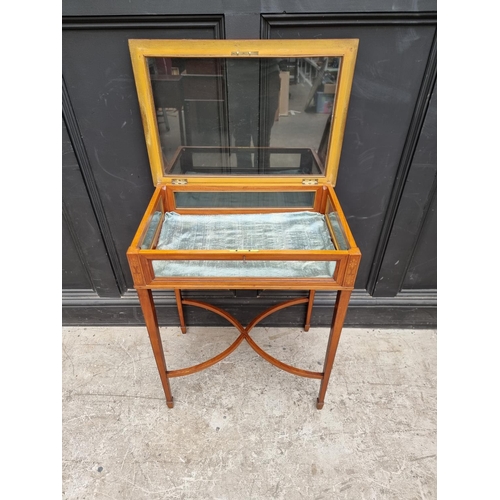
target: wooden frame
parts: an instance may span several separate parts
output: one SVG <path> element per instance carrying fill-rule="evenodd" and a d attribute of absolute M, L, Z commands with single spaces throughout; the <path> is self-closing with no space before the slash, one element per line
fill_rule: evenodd
<path fill-rule="evenodd" d="M 333 123 L 328 145 L 328 156 L 326 160 L 324 181 L 328 181 L 334 186 L 336 181 L 352 83 L 358 47 L 358 39 L 314 40 L 291 41 L 285 40 L 129 40 L 129 45 L 151 168 L 154 184 L 171 181 L 171 176 L 165 176 L 150 78 L 147 63 L 147 57 L 211 57 L 230 58 L 247 57 L 251 58 L 280 57 L 310 57 L 321 56 L 342 58 L 342 68 L 339 76 Z M 210 179 L 220 184 L 270 184 L 282 181 L 282 177 L 239 177 L 238 179 L 223 176 Z M 189 184 L 206 184 L 206 178 L 193 176 L 189 180 Z M 323 178 L 323 176 L 304 176 L 312 180 Z M 303 179 L 297 178 L 289 181 L 300 184 Z"/>
<path fill-rule="evenodd" d="M 201 41 L 197 40 L 130 40 L 130 48 L 155 190 L 127 253 L 129 264 L 142 309 L 168 406 L 174 407 L 169 379 L 190 374 L 208 368 L 230 354 L 244 339 L 260 355 L 275 366 L 296 375 L 321 380 L 320 389 L 316 405 L 318 409 L 322 408 L 351 293 L 353 289 L 361 256 L 333 187 L 336 179 L 357 49 L 358 40 L 307 40 L 300 43 L 282 40 Z M 221 176 L 205 177 L 189 176 L 188 180 L 164 175 L 163 164 L 151 87 L 147 71 L 146 56 L 189 57 L 242 57 L 288 57 L 324 55 L 342 57 L 342 69 L 339 81 L 324 176 L 287 177 L 227 177 Z M 335 245 L 335 250 L 262 250 L 258 249 L 196 250 L 162 250 L 156 248 L 165 213 L 174 211 L 180 214 L 238 214 L 310 211 L 326 215 L 331 211 L 336 212 L 337 220 L 348 247 L 342 250 L 331 224 L 327 222 L 328 235 Z M 318 372 L 304 370 L 285 364 L 264 351 L 250 336 L 250 331 L 263 319 L 278 310 L 299 304 L 308 304 L 304 325 L 305 332 L 309 329 L 314 299 L 316 290 L 337 290 L 337 296 L 323 370 Z M 187 330 L 182 306 L 201 307 L 222 316 L 239 331 L 239 335 L 230 347 L 211 359 L 194 366 L 172 371 L 167 369 L 152 292 L 161 289 L 173 289 L 175 294 L 181 329 L 184 334 Z M 313 278 L 201 277 L 155 277 L 152 262 L 158 260 L 279 261 L 336 261 L 335 270 L 331 277 Z M 182 289 L 260 289 L 309 290 L 309 297 L 290 300 L 273 306 L 256 317 L 245 327 L 227 312 L 208 303 L 182 298 Z M 213 207 L 183 208 L 176 205 L 176 194 L 184 192 L 217 193 L 221 192 L 260 193 L 312 193 L 313 200 L 310 206 L 296 207 Z"/>

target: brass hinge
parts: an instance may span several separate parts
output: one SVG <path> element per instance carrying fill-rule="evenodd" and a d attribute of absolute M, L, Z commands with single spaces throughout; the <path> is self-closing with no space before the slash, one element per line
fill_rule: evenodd
<path fill-rule="evenodd" d="M 186 179 L 172 179 L 171 183 L 174 185 L 184 185 L 188 183 L 188 180 Z"/>
<path fill-rule="evenodd" d="M 303 179 L 302 182 L 303 185 L 318 185 L 318 179 Z"/>

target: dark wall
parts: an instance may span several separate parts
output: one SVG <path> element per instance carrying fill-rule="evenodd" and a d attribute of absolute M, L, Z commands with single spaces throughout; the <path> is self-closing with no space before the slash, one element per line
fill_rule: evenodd
<path fill-rule="evenodd" d="M 126 253 L 153 189 L 127 42 L 128 38 L 278 38 L 298 40 L 308 38 L 359 38 L 360 42 L 337 185 L 338 195 L 363 256 L 346 323 L 352 326 L 390 326 L 427 327 L 436 325 L 436 117 L 437 107 L 436 66 L 436 2 L 411 2 L 362 1 L 248 2 L 132 1 L 124 5 L 108 0 L 81 2 L 70 0 L 63 4 L 63 323 L 67 325 L 99 324 L 106 325 L 144 324 L 126 260 Z M 220 291 L 210 294 L 212 302 L 235 312 L 242 321 L 293 292 L 239 293 Z M 178 324 L 175 302 L 171 292 L 157 293 L 158 316 L 162 325 Z M 312 325 L 329 325 L 335 292 L 317 294 Z M 268 318 L 267 325 L 301 325 L 303 310 L 299 305 Z M 188 308 L 187 324 L 222 324 L 217 316 Z M 205 297 L 207 292 L 189 292 L 192 296 Z"/>

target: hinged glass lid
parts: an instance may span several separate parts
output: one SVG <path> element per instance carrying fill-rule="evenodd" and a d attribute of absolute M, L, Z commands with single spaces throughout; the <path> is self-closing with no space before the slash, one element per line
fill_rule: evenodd
<path fill-rule="evenodd" d="M 195 183 L 218 181 L 223 182 L 269 182 L 315 183 L 319 178 L 335 184 L 357 48 L 357 40 L 268 40 L 130 40 L 130 47 L 149 156 L 154 182 Z"/>

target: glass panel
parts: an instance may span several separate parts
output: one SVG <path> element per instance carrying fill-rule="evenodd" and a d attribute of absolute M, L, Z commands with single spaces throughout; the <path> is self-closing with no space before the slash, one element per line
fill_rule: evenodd
<path fill-rule="evenodd" d="M 264 149 L 254 148 L 214 148 L 202 147 L 191 148 L 180 147 L 172 162 L 168 174 L 173 175 L 177 174 L 184 175 L 256 175 L 260 172 L 267 175 L 322 175 L 324 170 L 318 156 L 308 149 L 300 148 L 293 150 L 289 148 L 268 148 Z M 243 161 L 253 163 L 265 162 L 267 167 L 255 168 L 251 166 L 237 166 Z"/>
<path fill-rule="evenodd" d="M 169 175 L 275 175 L 284 176 L 323 175 L 341 58 L 316 57 L 312 58 L 155 58 L 148 58 L 148 62 L 165 173 Z"/>
<path fill-rule="evenodd" d="M 162 211 L 155 211 L 152 216 L 142 244 L 141 245 L 141 249 L 147 249 L 151 248 L 152 243 L 162 215 Z"/>
<path fill-rule="evenodd" d="M 179 208 L 258 208 L 262 207 L 281 208 L 290 208 L 295 207 L 312 208 L 314 203 L 315 192 L 311 191 L 291 192 L 196 192 L 179 191 L 181 192 L 174 192 L 176 206 Z"/>
<path fill-rule="evenodd" d="M 153 260 L 152 264 L 155 277 L 195 277 L 199 278 L 208 277 L 219 277 L 223 278 L 232 277 L 295 278 L 333 278 L 336 265 L 335 261 L 255 261 L 202 260 Z"/>
<path fill-rule="evenodd" d="M 328 214 L 328 218 L 331 224 L 335 241 L 335 245 L 338 250 L 349 250 L 349 245 L 339 217 L 336 212 L 332 212 Z"/>

